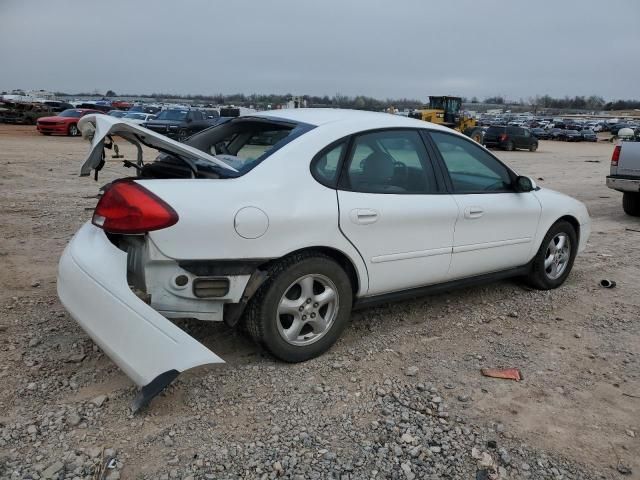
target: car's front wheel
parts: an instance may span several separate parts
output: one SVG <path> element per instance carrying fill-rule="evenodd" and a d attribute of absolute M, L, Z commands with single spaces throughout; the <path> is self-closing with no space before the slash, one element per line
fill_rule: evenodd
<path fill-rule="evenodd" d="M 68 135 L 71 136 L 75 136 L 79 135 L 79 131 L 76 124 L 71 124 L 68 129 Z"/>
<path fill-rule="evenodd" d="M 533 143 L 529 148 L 530 152 L 535 152 L 537 150 L 538 146 L 538 144 L 537 143 Z"/>
<path fill-rule="evenodd" d="M 353 295 L 351 283 L 348 276 L 342 267 L 330 257 L 317 253 L 303 253 L 291 255 L 279 261 L 269 268 L 268 279 L 251 300 L 245 313 L 245 328 L 252 338 L 262 345 L 276 357 L 286 362 L 302 362 L 318 356 L 330 348 L 339 337 L 349 321 Z"/>
<path fill-rule="evenodd" d="M 545 290 L 557 288 L 564 283 L 572 268 L 578 247 L 577 235 L 575 229 L 569 222 L 562 220 L 555 223 L 548 231 L 532 263 L 531 269 L 527 277 L 527 282 L 535 288 Z"/>

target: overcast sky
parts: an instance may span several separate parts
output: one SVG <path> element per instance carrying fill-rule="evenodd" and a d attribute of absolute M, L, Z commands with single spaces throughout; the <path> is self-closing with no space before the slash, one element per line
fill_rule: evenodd
<path fill-rule="evenodd" d="M 34 88 L 70 92 L 114 89 L 118 93 L 283 93 L 325 95 L 343 94 L 426 99 L 428 95 L 444 94 L 474 96 L 506 95 L 510 100 L 548 93 L 553 96 L 598 94 L 607 98 L 640 98 L 640 0 L 539 0 L 535 1 L 425 0 L 180 0 L 55 0 L 0 0 L 0 89 Z"/>

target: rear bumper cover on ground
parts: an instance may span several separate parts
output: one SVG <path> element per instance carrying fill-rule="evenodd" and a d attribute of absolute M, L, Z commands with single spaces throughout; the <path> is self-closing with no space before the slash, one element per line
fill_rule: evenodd
<path fill-rule="evenodd" d="M 57 285 L 59 298 L 70 314 L 114 362 L 143 390 L 134 403 L 134 411 L 143 406 L 175 378 L 178 373 L 200 365 L 225 362 L 223 360 L 138 298 L 127 285 L 127 255 L 110 242 L 102 230 L 88 223 L 78 231 L 65 250 L 60 260 Z"/>

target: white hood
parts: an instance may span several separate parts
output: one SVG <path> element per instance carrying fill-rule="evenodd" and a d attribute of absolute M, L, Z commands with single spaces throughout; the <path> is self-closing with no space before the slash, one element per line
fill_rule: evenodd
<path fill-rule="evenodd" d="M 142 153 L 141 144 L 162 151 L 171 153 L 180 158 L 187 159 L 199 159 L 210 162 L 224 169 L 236 172 L 238 171 L 213 156 L 195 148 L 171 139 L 165 136 L 145 128 L 114 117 L 102 114 L 90 114 L 81 118 L 77 125 L 85 138 L 91 139 L 91 147 L 87 157 L 81 168 L 80 176 L 87 176 L 100 165 L 103 157 L 104 141 L 107 136 L 114 135 L 121 137 L 138 147 L 138 162 L 141 163 Z"/>

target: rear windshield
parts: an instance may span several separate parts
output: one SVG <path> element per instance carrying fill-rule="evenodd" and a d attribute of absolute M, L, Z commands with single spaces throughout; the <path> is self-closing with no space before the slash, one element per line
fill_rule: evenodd
<path fill-rule="evenodd" d="M 188 114 L 188 110 L 164 110 L 159 113 L 156 117 L 157 121 L 158 120 L 181 121 L 186 119 Z"/>
<path fill-rule="evenodd" d="M 69 117 L 78 118 L 82 116 L 82 111 L 73 109 L 69 109 L 60 113 L 58 116 L 63 117 Z"/>
<path fill-rule="evenodd" d="M 506 127 L 504 126 L 490 126 L 487 131 L 486 133 L 491 134 L 498 134 L 505 133 L 506 129 Z"/>
<path fill-rule="evenodd" d="M 146 114 L 142 113 L 131 112 L 124 115 L 124 118 L 134 119 L 141 120 L 145 120 L 146 118 Z"/>
<path fill-rule="evenodd" d="M 271 120 L 253 117 L 239 117 L 226 120 L 191 137 L 186 143 L 191 146 L 214 156 L 240 172 L 232 176 L 239 176 L 245 174 L 276 151 L 296 138 L 312 129 L 311 125 L 283 120 Z M 229 176 L 229 171 L 222 171 L 222 175 Z"/>

